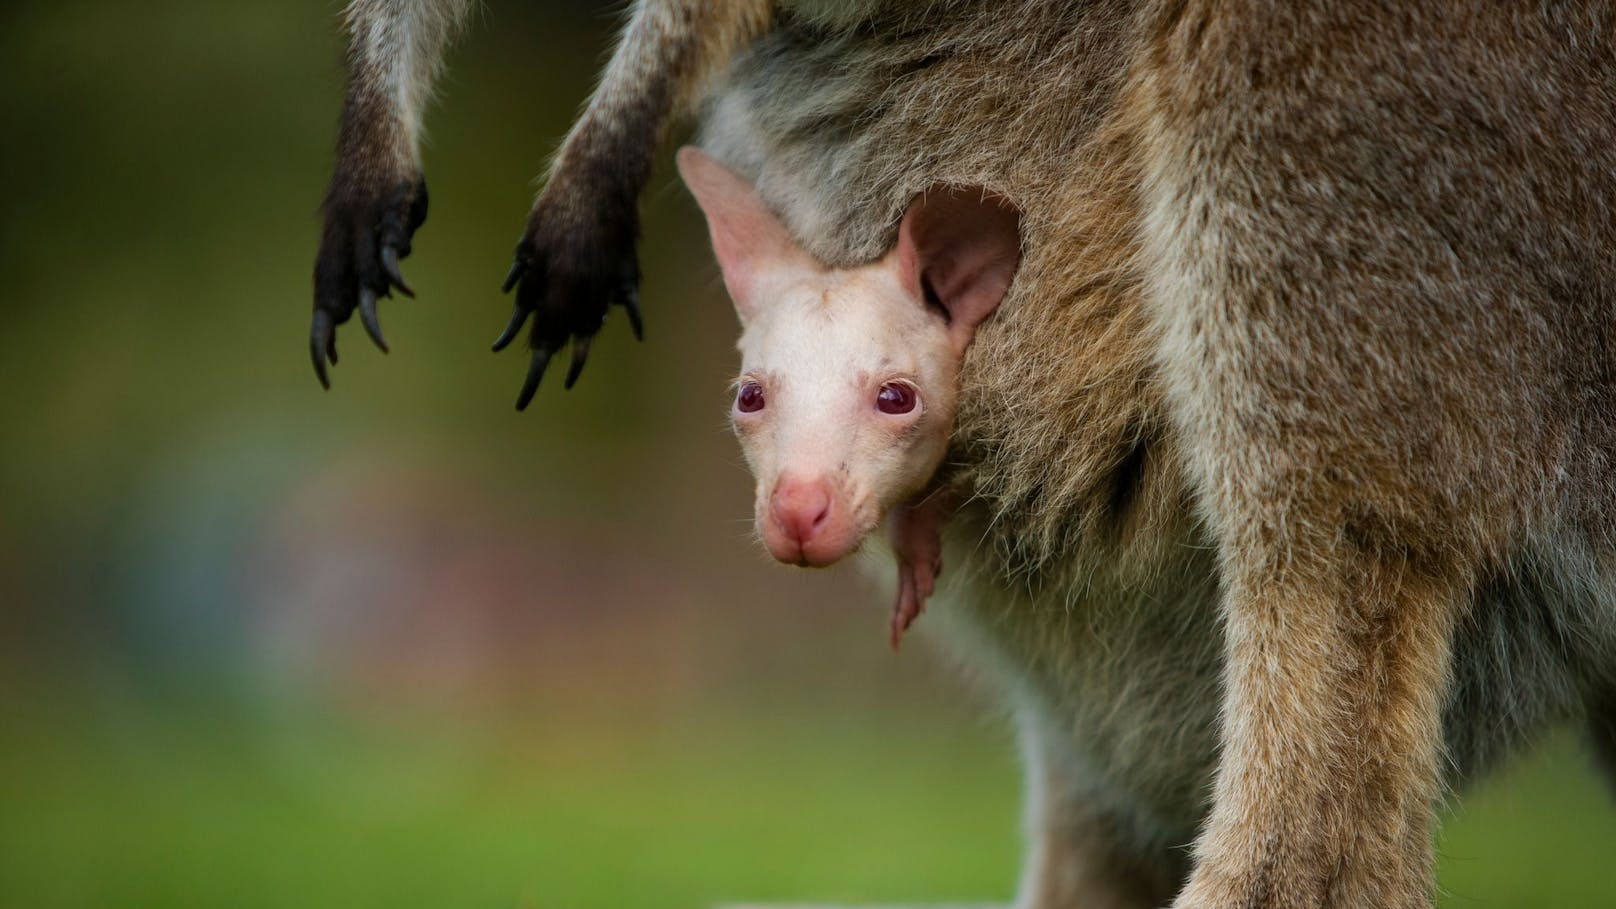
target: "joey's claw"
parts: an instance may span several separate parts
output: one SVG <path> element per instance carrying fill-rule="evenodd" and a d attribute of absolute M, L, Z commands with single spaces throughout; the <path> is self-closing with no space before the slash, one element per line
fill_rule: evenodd
<path fill-rule="evenodd" d="M 895 648 L 903 634 L 925 610 L 927 600 L 935 593 L 943 567 L 940 535 L 943 522 L 954 507 L 954 497 L 946 488 L 938 487 L 910 502 L 894 508 L 889 514 L 886 529 L 898 567 L 899 583 L 891 618 L 892 639 Z"/>
<path fill-rule="evenodd" d="M 521 390 L 516 403 L 516 409 L 520 411 L 524 410 L 533 397 L 549 363 L 552 353 L 548 348 L 538 347 L 533 349 L 529 367 Z"/>
<path fill-rule="evenodd" d="M 894 653 L 899 651 L 903 635 L 909 628 L 919 611 L 914 578 L 906 565 L 899 564 L 899 585 L 889 623 L 889 642 Z"/>
<path fill-rule="evenodd" d="M 572 349 L 572 359 L 564 383 L 564 389 L 569 390 L 574 386 L 584 367 L 590 347 L 592 336 L 581 336 L 574 341 Z"/>
<path fill-rule="evenodd" d="M 363 326 L 370 338 L 383 353 L 389 352 L 389 347 L 382 332 L 376 307 L 377 301 L 377 294 L 369 288 L 364 288 L 360 290 L 359 309 Z"/>
<path fill-rule="evenodd" d="M 890 619 L 890 640 L 892 648 L 896 652 L 903 636 L 924 611 L 927 599 L 935 593 L 937 579 L 941 571 L 940 555 L 927 556 L 923 553 L 911 552 L 899 552 L 898 563 L 899 581 Z"/>
<path fill-rule="evenodd" d="M 940 557 L 932 562 L 928 569 L 922 570 L 917 569 L 916 573 L 918 592 L 918 599 L 923 610 L 924 601 L 935 593 L 937 578 L 941 575 L 942 567 Z"/>

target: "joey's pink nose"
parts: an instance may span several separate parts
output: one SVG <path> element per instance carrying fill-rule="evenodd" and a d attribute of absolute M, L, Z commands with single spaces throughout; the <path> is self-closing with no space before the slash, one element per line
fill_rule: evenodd
<path fill-rule="evenodd" d="M 787 539 L 801 548 L 815 540 L 829 523 L 833 504 L 833 497 L 827 484 L 822 481 L 786 481 L 777 486 L 771 499 L 771 515 L 776 526 Z"/>
<path fill-rule="evenodd" d="M 789 564 L 820 567 L 829 565 L 848 555 L 857 545 L 859 536 L 845 499 L 828 479 L 803 480 L 788 478 L 780 481 L 769 497 L 766 514 L 759 514 L 759 529 L 764 542 L 775 559 Z"/>

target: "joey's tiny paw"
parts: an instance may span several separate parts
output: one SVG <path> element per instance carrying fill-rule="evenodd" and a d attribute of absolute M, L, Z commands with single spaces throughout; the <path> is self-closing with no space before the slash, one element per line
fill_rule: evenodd
<path fill-rule="evenodd" d="M 367 334 L 382 352 L 389 350 L 378 317 L 377 300 L 391 295 L 394 288 L 407 297 L 415 295 L 401 273 L 400 260 L 410 255 L 412 236 L 427 217 L 428 197 L 424 179 L 411 179 L 378 193 L 361 190 L 334 192 L 325 207 L 325 223 L 314 275 L 315 302 L 310 334 L 310 355 L 317 376 L 323 386 L 330 388 L 328 366 L 337 364 L 336 327 L 348 321 L 357 308 Z"/>
<path fill-rule="evenodd" d="M 942 525 L 949 511 L 950 496 L 942 495 L 928 495 L 915 502 L 895 507 L 888 516 L 886 527 L 887 535 L 898 564 L 899 582 L 890 622 L 890 641 L 894 650 L 898 649 L 903 635 L 923 611 L 927 599 L 935 592 L 936 582 L 942 571 Z"/>
<path fill-rule="evenodd" d="M 554 213 L 556 208 L 542 196 L 515 254 L 515 260 L 502 288 L 505 292 L 517 291 L 511 318 L 492 348 L 497 352 L 511 343 L 531 316 L 529 368 L 517 400 L 517 410 L 526 409 L 552 357 L 570 342 L 573 356 L 563 386 L 571 389 L 583 370 L 594 334 L 600 330 L 612 305 L 623 307 L 635 338 L 644 338 L 638 297 L 640 276 L 637 254 L 638 220 L 634 200 L 603 208 L 593 226 L 578 229 Z"/>
<path fill-rule="evenodd" d="M 890 619 L 890 643 L 895 652 L 899 647 L 903 636 L 924 610 L 927 599 L 935 592 L 936 580 L 943 570 L 939 551 L 935 548 L 928 552 L 898 552 L 898 586 Z"/>

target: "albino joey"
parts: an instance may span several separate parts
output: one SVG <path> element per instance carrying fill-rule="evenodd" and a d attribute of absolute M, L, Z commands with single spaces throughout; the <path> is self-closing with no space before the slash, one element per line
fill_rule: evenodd
<path fill-rule="evenodd" d="M 951 509 L 950 495 L 936 480 L 954 423 L 960 362 L 980 323 L 993 314 L 1011 284 L 1020 258 L 1019 213 L 1003 199 L 976 190 L 942 186 L 916 198 L 902 217 L 895 245 L 875 262 L 844 268 L 827 268 L 806 253 L 745 180 L 699 149 L 687 146 L 677 157 L 679 171 L 707 218 L 713 246 L 743 329 L 732 423 L 756 481 L 755 526 L 770 554 L 783 563 L 826 567 L 851 554 L 888 514 L 888 533 L 899 562 L 899 585 L 890 628 L 894 647 L 932 592 L 940 571 L 940 526 Z"/>

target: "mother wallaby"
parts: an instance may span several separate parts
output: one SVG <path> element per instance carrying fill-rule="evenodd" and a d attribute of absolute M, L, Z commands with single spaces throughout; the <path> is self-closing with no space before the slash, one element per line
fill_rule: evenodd
<path fill-rule="evenodd" d="M 703 145 L 749 179 L 807 249 L 829 264 L 869 261 L 888 249 L 903 204 L 936 182 L 987 188 L 1023 211 L 1024 257 L 1014 284 L 965 357 L 953 454 L 956 481 L 971 494 L 948 558 L 969 579 L 941 603 L 961 657 L 1001 679 L 1023 721 L 1032 841 L 1020 898 L 1022 906 L 1416 907 L 1432 898 L 1432 806 L 1443 788 L 1469 781 L 1559 723 L 1582 722 L 1608 758 L 1616 759 L 1616 177 L 1616 14 L 1607 3 L 1135 2 L 643 2 L 593 101 L 563 148 L 516 257 L 517 309 L 505 338 L 534 318 L 528 397 L 551 355 L 573 338 L 575 374 L 610 302 L 634 308 L 634 204 L 669 116 L 738 54 L 714 94 Z M 424 82 L 436 60 L 421 39 L 457 2 L 354 3 L 356 67 L 318 280 L 314 354 L 322 368 L 332 326 L 388 289 L 417 218 L 409 93 L 373 89 Z"/>

